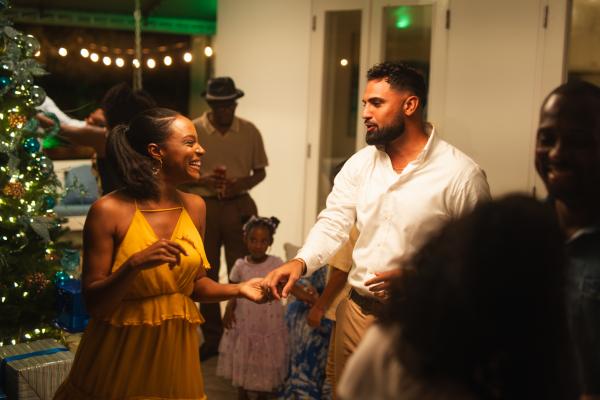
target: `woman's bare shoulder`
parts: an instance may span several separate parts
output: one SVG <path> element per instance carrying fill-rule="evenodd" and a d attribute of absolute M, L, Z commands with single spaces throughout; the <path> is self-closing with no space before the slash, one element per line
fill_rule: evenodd
<path fill-rule="evenodd" d="M 187 211 L 196 227 L 202 232 L 206 214 L 206 206 L 204 200 L 199 196 L 195 194 L 180 192 L 183 205 Z"/>
<path fill-rule="evenodd" d="M 135 201 L 120 191 L 117 190 L 101 197 L 93 203 L 90 209 L 90 213 L 105 215 L 119 214 L 130 210 L 135 207 Z"/>
<path fill-rule="evenodd" d="M 181 198 L 186 209 L 191 212 L 196 211 L 205 210 L 205 203 L 203 199 L 198 195 L 191 193 L 184 192 L 180 191 Z"/>

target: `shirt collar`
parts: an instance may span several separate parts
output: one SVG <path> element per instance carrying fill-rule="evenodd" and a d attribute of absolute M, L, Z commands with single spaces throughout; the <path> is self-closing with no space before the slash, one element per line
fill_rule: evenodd
<path fill-rule="evenodd" d="M 208 115 L 209 111 L 207 111 L 202 115 L 201 119 L 201 123 L 206 132 L 210 135 L 214 134 L 215 133 L 219 133 L 216 128 L 212 125 L 208 117 Z M 239 132 L 239 120 L 235 115 L 232 124 L 226 133 L 226 134 L 230 132 Z"/>
<path fill-rule="evenodd" d="M 428 137 L 428 141 L 422 150 L 413 162 L 415 164 L 419 164 L 425 161 L 425 160 L 431 152 L 434 145 L 437 139 L 436 131 L 434 126 L 431 123 L 427 122 L 425 124 L 425 132 Z"/>

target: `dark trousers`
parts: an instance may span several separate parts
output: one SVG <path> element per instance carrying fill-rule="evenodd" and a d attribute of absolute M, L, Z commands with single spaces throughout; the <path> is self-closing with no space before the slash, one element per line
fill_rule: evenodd
<path fill-rule="evenodd" d="M 205 198 L 206 206 L 206 231 L 204 244 L 208 260 L 211 266 L 206 274 L 217 283 L 219 274 L 221 247 L 225 246 L 225 256 L 229 274 L 236 260 L 246 255 L 247 250 L 243 240 L 242 225 L 251 215 L 257 215 L 257 207 L 252 198 L 247 193 L 231 199 L 219 199 L 211 197 Z M 201 304 L 201 312 L 205 320 L 202 329 L 205 341 L 202 350 L 211 353 L 217 350 L 223 330 L 219 303 Z"/>

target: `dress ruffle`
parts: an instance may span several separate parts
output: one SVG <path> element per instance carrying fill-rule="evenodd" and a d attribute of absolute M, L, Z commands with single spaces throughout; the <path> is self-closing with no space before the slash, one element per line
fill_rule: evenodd
<path fill-rule="evenodd" d="M 103 321 L 115 326 L 148 325 L 159 325 L 166 320 L 177 319 L 183 319 L 192 324 L 202 324 L 204 320 L 194 302 L 187 296 L 181 293 L 172 293 L 155 296 L 132 299 L 126 299 L 122 301 L 118 309 L 108 318 Z"/>
<path fill-rule="evenodd" d="M 241 333 L 236 329 L 225 331 L 219 347 L 220 356 L 218 361 L 217 374 L 231 380 L 234 386 L 242 387 L 248 390 L 271 392 L 283 382 L 287 373 L 285 366 L 288 358 L 288 338 L 287 329 L 269 332 L 268 335 Z"/>

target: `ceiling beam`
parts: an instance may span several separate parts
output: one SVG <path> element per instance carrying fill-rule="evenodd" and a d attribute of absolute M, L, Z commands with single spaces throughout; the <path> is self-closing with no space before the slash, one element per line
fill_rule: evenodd
<path fill-rule="evenodd" d="M 100 13 L 58 10 L 41 10 L 33 8 L 24 8 L 14 7 L 8 9 L 6 13 L 11 20 L 18 23 L 25 23 L 43 25 L 74 26 L 80 27 L 109 29 L 134 30 L 134 20 L 133 15 Z M 149 17 L 144 19 L 142 29 L 147 32 L 154 32 L 189 35 L 204 35 L 211 36 L 215 34 L 217 24 L 213 21 L 179 18 Z"/>

